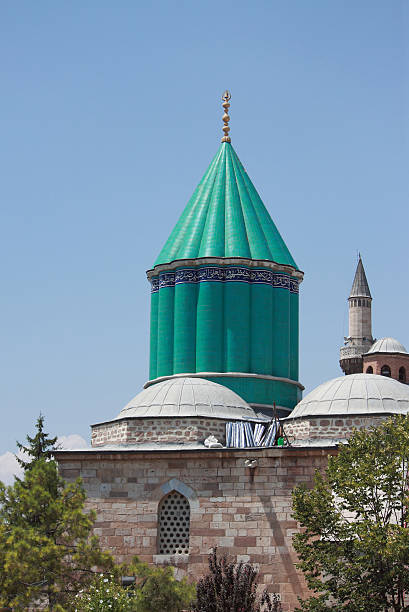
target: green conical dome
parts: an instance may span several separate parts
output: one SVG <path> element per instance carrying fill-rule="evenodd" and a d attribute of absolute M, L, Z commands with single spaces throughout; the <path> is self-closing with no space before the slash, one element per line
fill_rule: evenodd
<path fill-rule="evenodd" d="M 190 200 L 157 259 L 155 265 L 165 264 L 175 260 L 208 257 L 228 258 L 235 257 L 273 261 L 283 265 L 297 266 L 281 236 L 231 144 L 227 142 L 223 142 Z"/>
<path fill-rule="evenodd" d="M 147 385 L 156 384 L 165 379 L 181 376 L 204 378 L 229 388 L 253 406 L 271 415 L 275 404 L 283 415 L 287 413 L 300 401 L 302 386 L 298 380 L 298 292 L 303 273 L 299 270 L 262 201 L 230 143 L 224 141 L 178 221 L 152 269 L 147 273 L 151 288 L 150 379 Z"/>

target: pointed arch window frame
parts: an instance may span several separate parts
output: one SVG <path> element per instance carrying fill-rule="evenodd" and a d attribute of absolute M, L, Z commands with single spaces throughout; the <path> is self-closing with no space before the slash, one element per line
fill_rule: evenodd
<path fill-rule="evenodd" d="M 159 519 L 159 511 L 162 500 L 173 491 L 176 491 L 188 499 L 190 506 L 190 524 L 192 524 L 192 519 L 195 513 L 200 507 L 200 503 L 197 494 L 190 486 L 175 478 L 172 478 L 164 483 L 156 489 L 155 497 L 157 503 L 156 514 Z M 189 553 L 185 554 L 164 554 L 158 553 L 153 555 L 153 561 L 156 563 L 170 562 L 176 566 L 189 560 Z M 159 537 L 159 522 L 157 528 Z"/>
<path fill-rule="evenodd" d="M 158 501 L 158 506 L 163 498 L 164 497 L 173 491 L 176 491 L 188 499 L 190 506 L 191 510 L 197 510 L 199 507 L 199 501 L 196 492 L 190 487 L 181 481 L 175 478 L 173 478 L 160 486 L 161 497 Z"/>

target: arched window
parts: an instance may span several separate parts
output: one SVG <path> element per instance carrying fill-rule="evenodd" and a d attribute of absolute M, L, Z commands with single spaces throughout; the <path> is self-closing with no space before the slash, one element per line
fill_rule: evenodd
<path fill-rule="evenodd" d="M 381 369 L 381 374 L 382 376 L 391 377 L 391 370 L 389 366 L 387 365 L 383 365 Z"/>
<path fill-rule="evenodd" d="M 190 514 L 190 505 L 188 499 L 178 492 L 173 490 L 160 502 L 158 512 L 158 554 L 188 554 L 189 550 Z"/>
<path fill-rule="evenodd" d="M 358 302 L 358 306 L 361 307 L 361 301 L 359 298 Z"/>
<path fill-rule="evenodd" d="M 366 373 L 371 374 L 373 374 L 373 368 L 372 366 L 368 366 L 367 370 L 366 368 Z"/>
<path fill-rule="evenodd" d="M 399 381 L 404 382 L 406 382 L 406 371 L 404 367 L 403 366 L 399 368 Z"/>

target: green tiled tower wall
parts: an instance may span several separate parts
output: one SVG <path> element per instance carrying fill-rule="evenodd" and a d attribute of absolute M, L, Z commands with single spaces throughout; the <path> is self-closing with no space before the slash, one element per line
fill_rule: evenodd
<path fill-rule="evenodd" d="M 282 381 L 268 380 L 264 379 L 250 378 L 206 376 L 205 378 L 230 388 L 248 402 L 252 404 L 264 404 L 271 405 L 275 401 L 277 405 L 291 409 L 301 400 L 302 394 L 300 388 Z"/>
<path fill-rule="evenodd" d="M 151 379 L 157 377 L 157 359 L 158 337 L 158 314 L 159 292 L 151 293 L 151 303 L 150 326 L 150 364 L 149 373 Z"/>
<path fill-rule="evenodd" d="M 158 327 L 157 336 L 158 340 L 157 347 L 157 370 L 156 375 L 159 376 L 167 375 L 169 372 L 173 372 L 174 340 L 174 287 L 164 287 L 159 292 L 158 315 Z"/>
<path fill-rule="evenodd" d="M 254 372 L 260 374 L 271 375 L 273 368 L 273 354 L 272 350 L 273 342 L 273 316 L 266 316 L 266 313 L 273 313 L 273 291 L 272 287 L 263 285 L 254 285 L 251 289 L 251 336 L 250 340 L 251 346 L 251 355 L 250 372 Z"/>
<path fill-rule="evenodd" d="M 250 372 L 250 346 L 251 329 L 250 306 L 250 285 L 246 283 L 227 282 L 224 284 L 223 333 L 224 340 L 223 345 L 223 369 L 220 371 L 229 372 Z"/>
<path fill-rule="evenodd" d="M 272 316 L 273 320 L 273 336 L 272 351 L 273 355 L 272 362 L 272 375 L 289 378 L 290 348 L 290 291 L 283 289 L 273 289 L 273 312 Z"/>
<path fill-rule="evenodd" d="M 294 293 L 290 293 L 290 353 L 289 351 L 290 359 L 290 368 L 289 377 L 293 380 L 298 380 L 299 370 L 299 295 Z"/>
<path fill-rule="evenodd" d="M 197 327 L 196 336 L 191 335 L 191 342 L 195 345 L 196 359 L 196 367 L 195 372 L 202 371 L 223 371 L 223 284 L 216 282 L 209 282 L 194 285 L 196 289 L 197 309 Z"/>
<path fill-rule="evenodd" d="M 174 336 L 173 359 L 173 373 L 194 372 L 196 367 L 196 348 L 195 344 L 192 340 L 196 335 L 196 286 L 193 284 L 177 284 L 174 289 Z"/>
<path fill-rule="evenodd" d="M 208 281 L 197 283 L 182 283 L 169 287 L 163 287 L 152 293 L 151 318 L 150 379 L 182 373 L 213 372 L 242 372 L 288 378 L 298 382 L 298 294 L 291 293 L 289 289 L 243 282 L 228 282 Z M 227 377 L 209 378 L 232 389 L 250 403 L 269 404 L 273 403 L 292 408 L 300 398 L 300 390 L 295 385 L 280 381 L 250 378 Z"/>

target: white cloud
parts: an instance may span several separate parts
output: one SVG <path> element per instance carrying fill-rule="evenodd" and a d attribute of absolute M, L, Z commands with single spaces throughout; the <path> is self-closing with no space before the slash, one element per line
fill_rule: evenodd
<path fill-rule="evenodd" d="M 22 472 L 22 468 L 18 463 L 16 458 L 14 454 L 7 450 L 6 454 L 0 455 L 0 481 L 7 485 L 13 484 L 14 478 L 16 476 L 21 476 Z"/>
<path fill-rule="evenodd" d="M 60 449 L 65 450 L 72 450 L 90 448 L 86 441 L 83 437 L 77 434 L 70 434 L 66 436 L 59 436 L 57 440 L 57 445 Z"/>
<path fill-rule="evenodd" d="M 8 451 L 0 456 L 0 481 L 7 485 L 13 484 L 15 476 L 21 477 L 23 471 L 16 458 L 13 452 Z M 67 435 L 58 436 L 57 443 L 62 450 L 71 450 L 88 448 L 88 445 L 85 439 L 81 436 L 77 434 L 71 434 Z M 17 454 L 20 458 L 24 458 L 24 454 L 20 450 Z"/>

